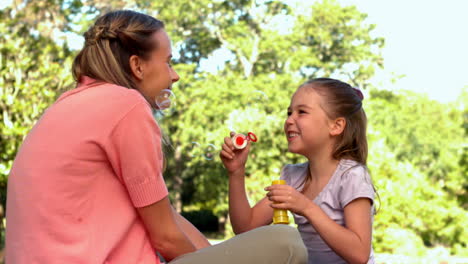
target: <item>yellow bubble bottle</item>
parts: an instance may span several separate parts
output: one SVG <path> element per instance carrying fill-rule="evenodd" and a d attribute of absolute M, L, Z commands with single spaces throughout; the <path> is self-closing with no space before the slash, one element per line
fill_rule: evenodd
<path fill-rule="evenodd" d="M 289 219 L 288 215 L 287 210 L 283 209 L 274 209 L 273 222 L 275 224 L 289 224 Z M 272 183 L 272 185 L 282 184 L 285 185 L 287 181 L 283 180 L 274 180 Z"/>

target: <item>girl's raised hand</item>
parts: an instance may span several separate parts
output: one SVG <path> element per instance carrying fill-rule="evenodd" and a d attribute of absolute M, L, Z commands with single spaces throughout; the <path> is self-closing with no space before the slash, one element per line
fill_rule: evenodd
<path fill-rule="evenodd" d="M 286 209 L 296 214 L 300 215 L 304 215 L 306 210 L 310 206 L 312 201 L 303 194 L 298 191 L 292 187 L 288 185 L 272 185 L 264 189 L 268 192 L 266 195 L 271 202 L 272 202 L 271 207 L 279 209 Z"/>
<path fill-rule="evenodd" d="M 223 146 L 222 144 L 222 149 L 220 153 L 220 157 L 222 161 L 224 166 L 230 174 L 236 172 L 245 168 L 245 164 L 247 160 L 251 142 L 248 142 L 246 147 L 242 149 L 235 149 L 233 143 L 231 139 L 235 134 L 235 132 L 230 132 L 231 137 L 225 137 Z"/>

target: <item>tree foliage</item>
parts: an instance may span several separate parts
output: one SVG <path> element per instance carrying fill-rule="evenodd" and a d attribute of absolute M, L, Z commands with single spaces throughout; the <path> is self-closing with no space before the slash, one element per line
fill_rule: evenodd
<path fill-rule="evenodd" d="M 373 36 L 374 25 L 367 24 L 365 15 L 352 6 L 343 6 L 332 0 L 314 1 L 302 11 L 279 0 L 189 1 L 110 0 L 105 2 L 94 0 L 83 1 L 69 0 L 17 0 L 0 12 L 0 131 L 0 169 L 2 202 L 5 202 L 6 181 L 13 159 L 24 137 L 46 107 L 51 104 L 62 91 L 74 87 L 69 68 L 76 51 L 69 50 L 64 33 L 82 34 L 97 16 L 110 10 L 126 8 L 145 12 L 164 21 L 177 55 L 175 67 L 182 79 L 174 88 L 177 98 L 175 107 L 157 117 L 171 143 L 165 150 L 168 167 L 164 173 L 175 207 L 188 215 L 195 210 L 210 211 L 222 221 L 221 226 L 227 222 L 227 177 L 218 157 L 223 138 L 232 130 L 242 133 L 255 132 L 260 140 L 252 145 L 247 170 L 247 188 L 252 205 L 265 195 L 263 188 L 277 178 L 283 164 L 303 161 L 301 157 L 287 153 L 287 146 L 282 127 L 291 95 L 300 83 L 311 77 L 328 76 L 339 78 L 362 88 L 371 88 L 369 81 L 377 67 L 384 65 L 379 51 L 384 44 L 383 38 Z M 459 254 L 466 255 L 467 233 L 464 228 L 467 221 L 467 154 L 468 116 L 466 108 L 467 93 L 455 104 L 441 104 L 415 93 L 399 93 L 372 88 L 364 104 L 369 118 L 369 166 L 380 197 L 380 209 L 375 218 L 374 246 L 376 251 L 406 254 L 424 254 L 426 247 L 444 246 Z M 217 59 L 223 63 L 216 75 L 206 72 L 200 63 L 213 57 L 221 49 L 232 56 Z"/>
<path fill-rule="evenodd" d="M 24 137 L 42 113 L 44 109 L 54 101 L 58 92 L 72 84 L 71 77 L 68 70 L 62 65 L 69 65 L 71 57 L 67 47 L 59 45 L 50 38 L 51 32 L 45 30 L 48 16 L 43 12 L 41 4 L 37 3 L 21 10 L 10 8 L 0 11 L 0 52 L 0 100 L 1 122 L 0 129 L 1 133 L 0 150 L 0 171 L 2 191 L 1 195 L 4 206 L 6 195 L 5 197 L 6 178 L 17 150 Z M 28 13 L 33 12 L 34 16 Z"/>
<path fill-rule="evenodd" d="M 424 96 L 408 92 L 396 93 L 383 90 L 372 90 L 367 106 L 370 123 L 369 131 L 370 145 L 370 168 L 380 195 L 382 199 L 380 205 L 381 210 L 376 216 L 375 235 L 377 251 L 404 254 L 419 253 L 424 255 L 424 246 L 431 247 L 439 246 L 452 247 L 452 253 L 467 255 L 466 246 L 468 242 L 468 235 L 464 227 L 468 217 L 466 211 L 467 180 L 466 163 L 462 165 L 464 148 L 463 143 L 466 138 L 461 112 L 453 105 L 440 104 Z M 388 229 L 401 236 L 388 236 Z M 405 243 L 399 242 L 408 238 Z"/>

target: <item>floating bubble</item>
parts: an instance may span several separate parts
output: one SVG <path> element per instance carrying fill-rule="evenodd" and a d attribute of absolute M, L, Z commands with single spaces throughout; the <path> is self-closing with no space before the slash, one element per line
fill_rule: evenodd
<path fill-rule="evenodd" d="M 254 90 L 250 96 L 248 105 L 255 106 L 260 106 L 264 104 L 268 101 L 268 96 L 262 91 L 258 90 Z"/>
<path fill-rule="evenodd" d="M 207 160 L 212 160 L 216 157 L 217 153 L 217 147 L 213 144 L 209 144 L 203 145 L 199 143 L 194 141 L 195 142 L 191 142 L 191 144 L 188 150 L 188 156 L 192 158 L 199 158 L 197 157 Z"/>
<path fill-rule="evenodd" d="M 201 155 L 201 147 L 199 143 L 197 142 L 191 142 L 191 145 L 189 149 L 189 156 L 193 158 Z"/>
<path fill-rule="evenodd" d="M 175 98 L 176 98 L 173 92 L 169 89 L 165 89 L 160 92 L 160 93 L 155 99 L 155 103 L 158 109 L 162 111 L 170 108 L 175 106 Z"/>
<path fill-rule="evenodd" d="M 204 154 L 204 158 L 207 160 L 213 160 L 215 156 L 216 148 L 216 146 L 212 144 L 208 144 L 205 148 Z"/>
<path fill-rule="evenodd" d="M 257 102 L 264 102 L 268 100 L 268 96 L 264 92 L 259 90 L 255 90 L 253 93 L 253 100 Z"/>

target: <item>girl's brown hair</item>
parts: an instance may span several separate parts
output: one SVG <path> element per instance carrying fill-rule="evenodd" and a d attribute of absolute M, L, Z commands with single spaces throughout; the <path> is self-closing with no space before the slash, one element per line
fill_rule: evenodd
<path fill-rule="evenodd" d="M 343 158 L 354 160 L 364 165 L 367 163 L 368 147 L 366 134 L 367 118 L 362 106 L 363 94 L 357 89 L 344 82 L 329 78 L 317 78 L 308 81 L 300 86 L 313 89 L 323 98 L 324 105 L 322 107 L 329 118 L 334 119 L 340 117 L 346 118 L 346 125 L 343 132 L 339 137 L 335 144 L 332 154 L 333 158 L 339 160 Z"/>
<path fill-rule="evenodd" d="M 72 71 L 75 81 L 79 82 L 83 76 L 87 76 L 102 81 L 115 84 L 129 88 L 137 89 L 130 67 L 129 59 L 133 54 L 148 60 L 150 52 L 157 48 L 157 44 L 151 38 L 152 34 L 164 28 L 163 22 L 145 14 L 127 10 L 116 11 L 110 12 L 98 18 L 93 26 L 84 34 L 85 42 L 84 46 L 74 60 L 72 67 Z"/>

